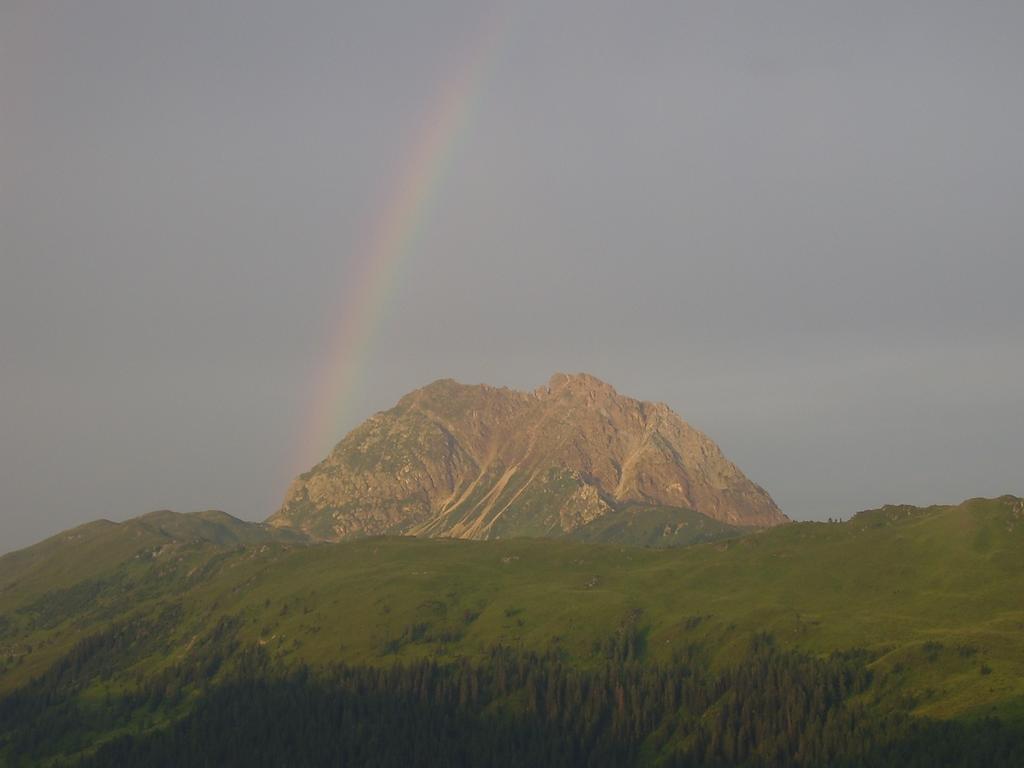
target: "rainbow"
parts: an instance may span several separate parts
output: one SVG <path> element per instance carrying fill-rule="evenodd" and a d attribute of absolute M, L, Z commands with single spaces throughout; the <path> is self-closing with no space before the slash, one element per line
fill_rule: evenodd
<path fill-rule="evenodd" d="M 337 440 L 357 394 L 368 351 L 380 322 L 388 307 L 396 276 L 403 260 L 413 252 L 434 199 L 441 187 L 460 135 L 465 131 L 487 70 L 496 50 L 498 25 L 492 19 L 478 35 L 454 77 L 443 84 L 419 130 L 385 205 L 367 234 L 348 277 L 346 294 L 338 306 L 338 315 L 332 324 L 336 327 L 325 367 L 318 377 L 311 397 L 300 452 L 304 466 L 323 455 Z"/>

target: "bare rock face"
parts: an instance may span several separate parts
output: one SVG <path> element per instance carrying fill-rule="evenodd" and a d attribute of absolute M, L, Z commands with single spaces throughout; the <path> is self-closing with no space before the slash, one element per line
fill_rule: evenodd
<path fill-rule="evenodd" d="M 393 409 L 376 414 L 346 436 L 322 462 L 293 481 L 282 508 L 268 520 L 272 525 L 294 527 L 316 537 L 333 540 L 386 533 L 483 539 L 521 535 L 546 536 L 567 534 L 607 514 L 632 504 L 685 508 L 737 527 L 768 527 L 789 521 L 764 490 L 746 478 L 709 437 L 685 422 L 668 407 L 622 396 L 607 384 L 588 374 L 554 374 L 548 385 L 529 393 L 482 385 L 466 385 L 443 379 L 403 397 Z"/>

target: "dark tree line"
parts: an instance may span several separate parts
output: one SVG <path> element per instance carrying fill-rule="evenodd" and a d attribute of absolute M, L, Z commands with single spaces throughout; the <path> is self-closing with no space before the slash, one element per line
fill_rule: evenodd
<path fill-rule="evenodd" d="M 261 648 L 239 646 L 232 622 L 226 621 L 199 643 L 187 661 L 140 680 L 130 693 L 86 705 L 75 694 L 89 680 L 111 674 L 115 660 L 129 648 L 159 642 L 153 626 L 121 626 L 80 645 L 49 673 L 0 702 L 0 763 L 29 766 L 51 756 L 83 754 L 63 764 L 71 766 L 431 766 L 752 766 L 1024 766 L 1024 732 L 994 719 L 970 724 L 921 720 L 868 703 L 872 684 L 865 653 L 836 654 L 823 659 L 777 648 L 768 636 L 755 637 L 745 658 L 731 669 L 712 671 L 695 645 L 666 667 L 631 660 L 643 638 L 628 625 L 609 642 L 604 663 L 594 670 L 567 664 L 558 653 L 538 654 L 495 648 L 484 661 L 440 665 L 429 661 L 381 667 L 337 665 L 329 668 L 283 667 Z M 97 744 L 97 736 L 119 731 L 125 734 Z"/>

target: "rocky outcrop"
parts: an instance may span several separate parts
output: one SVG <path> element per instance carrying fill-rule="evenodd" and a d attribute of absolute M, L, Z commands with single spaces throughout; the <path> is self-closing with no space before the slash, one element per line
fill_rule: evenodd
<path fill-rule="evenodd" d="M 267 521 L 274 525 L 298 528 L 313 536 L 333 540 L 388 533 L 485 539 L 518 535 L 545 536 L 566 534 L 627 503 L 687 508 L 736 527 L 768 527 L 788 521 L 767 493 L 744 476 L 711 439 L 685 422 L 666 405 L 635 400 L 617 393 L 613 387 L 588 374 L 555 374 L 547 385 L 529 393 L 482 385 L 466 385 L 443 379 L 403 397 L 394 408 L 373 416 L 346 436 L 322 462 L 292 482 L 282 508 Z"/>

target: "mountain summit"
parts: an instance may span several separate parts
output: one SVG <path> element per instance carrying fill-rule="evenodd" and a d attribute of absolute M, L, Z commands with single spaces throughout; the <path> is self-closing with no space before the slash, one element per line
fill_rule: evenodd
<path fill-rule="evenodd" d="M 640 401 L 619 394 L 613 387 L 589 374 L 555 374 L 546 385 L 530 392 L 440 380 L 405 396 L 391 409 L 374 415 L 346 436 L 324 460 L 292 482 L 282 508 L 267 521 L 273 525 L 296 528 L 329 541 L 383 533 L 480 539 L 574 534 L 607 517 L 658 508 L 663 522 L 665 509 L 700 512 L 664 525 L 693 526 L 695 516 L 715 527 L 768 527 L 789 521 L 766 492 L 731 463 L 711 439 L 685 422 L 665 404 Z"/>

